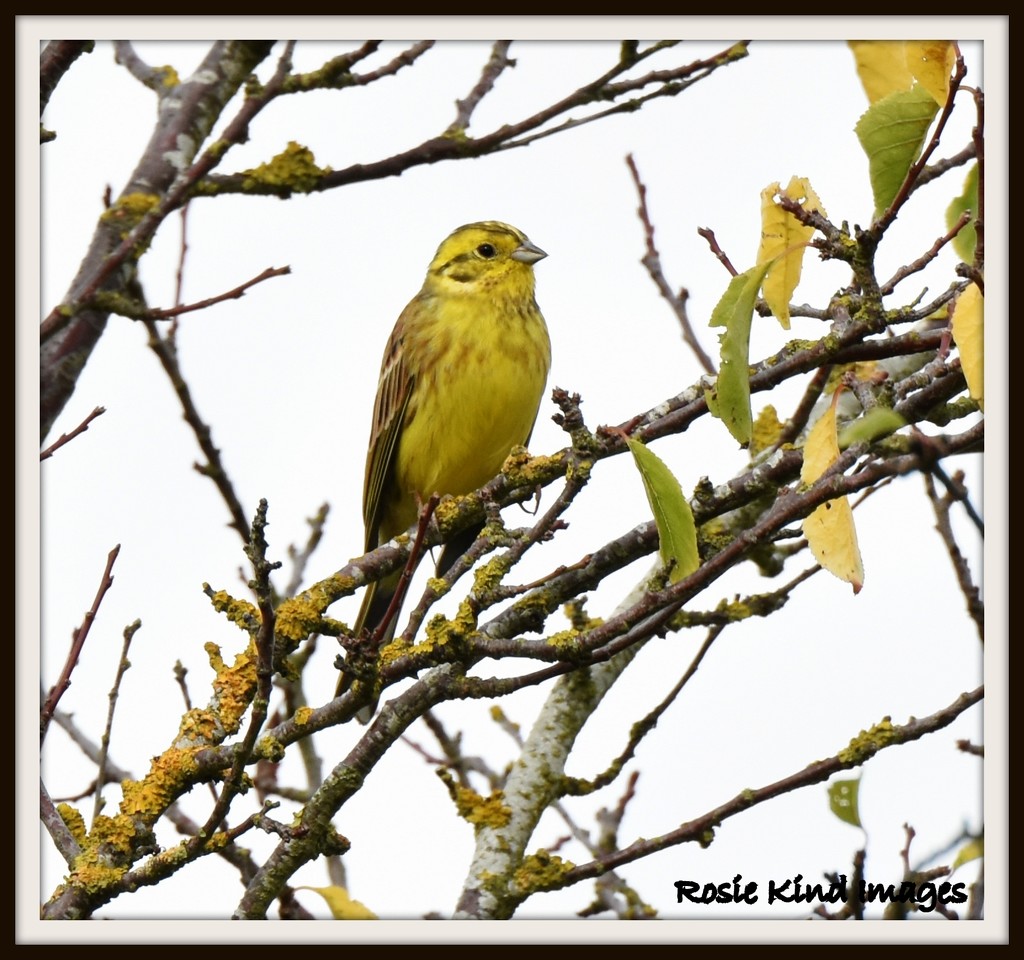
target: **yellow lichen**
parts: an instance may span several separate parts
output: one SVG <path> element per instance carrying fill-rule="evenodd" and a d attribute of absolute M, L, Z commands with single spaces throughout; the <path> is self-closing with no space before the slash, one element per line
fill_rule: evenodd
<path fill-rule="evenodd" d="M 275 615 L 275 636 L 297 644 L 301 642 L 311 633 L 316 631 L 323 608 L 307 594 L 303 594 L 283 601 L 279 606 Z"/>
<path fill-rule="evenodd" d="M 216 669 L 217 675 L 213 682 L 214 697 L 213 703 L 218 721 L 228 734 L 236 732 L 242 717 L 252 701 L 257 685 L 257 667 L 258 657 L 254 644 L 250 643 L 245 650 L 237 654 L 233 663 L 230 667 L 222 662 Z"/>
<path fill-rule="evenodd" d="M 66 826 L 76 841 L 80 846 L 86 841 L 87 831 L 83 816 L 76 808 L 67 803 L 62 802 L 57 805 L 57 811 Z"/>
<path fill-rule="evenodd" d="M 580 651 L 580 634 L 578 630 L 570 628 L 556 633 L 547 638 L 547 644 L 554 649 L 560 652 L 563 657 L 570 658 Z"/>
<path fill-rule="evenodd" d="M 159 206 L 162 198 L 158 195 L 139 192 L 134 192 L 122 196 L 100 215 L 100 221 L 117 226 L 119 238 L 123 240 L 143 219 L 150 211 Z M 141 256 L 150 243 L 147 238 L 134 251 L 137 256 Z"/>
<path fill-rule="evenodd" d="M 271 186 L 301 193 L 307 193 L 314 189 L 325 175 L 331 172 L 331 168 L 327 167 L 321 168 L 316 164 L 313 151 L 291 140 L 284 150 L 269 161 L 251 169 L 243 171 L 243 189 L 250 191 L 260 186 Z"/>
<path fill-rule="evenodd" d="M 470 498 L 462 496 L 444 496 L 434 509 L 433 518 L 442 532 L 447 535 L 453 523 L 459 520 L 462 511 L 462 505 Z"/>
<path fill-rule="evenodd" d="M 158 195 L 139 192 L 122 195 L 106 210 L 100 216 L 101 221 L 108 222 L 118 222 L 124 224 L 126 233 L 139 222 L 151 210 L 159 205 L 161 199 Z"/>
<path fill-rule="evenodd" d="M 90 893 L 95 893 L 117 884 L 128 869 L 127 865 L 113 865 L 103 861 L 95 851 L 91 850 L 88 853 L 76 858 L 73 864 L 73 882 Z"/>
<path fill-rule="evenodd" d="M 435 596 L 439 598 L 447 594 L 451 587 L 444 578 L 433 577 L 428 579 L 427 583 L 427 587 L 433 592 Z"/>
<path fill-rule="evenodd" d="M 238 600 L 234 598 L 224 590 L 213 592 L 209 599 L 217 611 L 225 614 L 231 622 L 239 626 L 244 630 L 249 631 L 252 626 L 259 623 L 261 619 L 258 608 L 248 601 Z"/>
<path fill-rule="evenodd" d="M 216 738 L 219 725 L 216 719 L 207 709 L 194 709 L 187 712 L 183 717 L 179 725 L 178 738 L 191 744 L 209 744 Z"/>
<path fill-rule="evenodd" d="M 892 723 L 890 717 L 886 716 L 879 722 L 866 731 L 862 730 L 859 735 L 852 739 L 847 747 L 840 751 L 838 755 L 839 760 L 845 764 L 858 765 L 863 763 L 884 747 L 896 741 L 899 733 Z"/>
<path fill-rule="evenodd" d="M 396 637 L 390 641 L 379 649 L 378 654 L 378 661 L 381 667 L 385 667 L 400 657 L 408 653 L 410 646 L 400 637 Z"/>
<path fill-rule="evenodd" d="M 514 873 L 514 886 L 521 892 L 557 889 L 562 885 L 565 874 L 574 868 L 575 864 L 550 853 L 545 850 L 540 850 L 535 854 L 524 858 L 522 864 Z"/>
<path fill-rule="evenodd" d="M 275 738 L 268 735 L 265 735 L 259 739 L 257 746 L 257 750 L 261 758 L 275 762 L 279 762 L 285 758 L 285 748 L 283 744 Z M 312 710 L 308 708 L 302 708 L 296 712 L 296 718 L 299 712 L 305 711 L 311 715 Z"/>
<path fill-rule="evenodd" d="M 172 88 L 180 85 L 180 77 L 176 70 L 170 65 L 164 65 L 154 68 L 154 72 L 160 84 L 166 88 Z"/>
<path fill-rule="evenodd" d="M 120 806 L 122 813 L 132 816 L 140 815 L 148 822 L 153 822 L 191 781 L 197 770 L 193 749 L 171 747 L 161 755 L 153 758 L 149 773 L 142 781 L 125 780 L 122 784 L 123 799 Z"/>
<path fill-rule="evenodd" d="M 477 826 L 488 826 L 496 829 L 504 826 L 510 821 L 512 810 L 505 804 L 503 792 L 497 791 L 485 798 L 471 789 L 455 785 L 452 790 L 459 815 L 468 822 Z"/>
<path fill-rule="evenodd" d="M 497 588 L 501 585 L 503 579 L 510 569 L 510 561 L 507 553 L 502 553 L 479 566 L 474 572 L 473 592 L 480 598 L 486 598 Z"/>

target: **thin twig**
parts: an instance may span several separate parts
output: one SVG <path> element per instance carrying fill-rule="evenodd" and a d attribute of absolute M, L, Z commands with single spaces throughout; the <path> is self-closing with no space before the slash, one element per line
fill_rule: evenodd
<path fill-rule="evenodd" d="M 638 213 L 644 228 L 646 243 L 646 254 L 641 260 L 656 287 L 675 313 L 682 329 L 683 340 L 691 349 L 705 372 L 711 375 L 716 373 L 715 364 L 700 343 L 690 322 L 686 308 L 689 293 L 685 288 L 681 288 L 678 294 L 674 293 L 663 273 L 659 253 L 654 241 L 654 228 L 649 215 L 646 200 L 647 187 L 642 182 L 632 154 L 628 154 L 626 159 L 639 199 Z"/>
<path fill-rule="evenodd" d="M 350 81 L 351 86 L 364 86 L 374 82 L 386 76 L 393 76 L 400 70 L 411 65 L 421 56 L 434 46 L 435 41 L 419 41 L 403 51 L 382 67 L 364 74 L 351 74 Z"/>
<path fill-rule="evenodd" d="M 789 420 L 785 423 L 776 443 L 777 448 L 795 442 L 805 427 L 816 404 L 827 384 L 833 368 L 833 364 L 825 364 L 816 370 L 801 399 Z"/>
<path fill-rule="evenodd" d="M 978 162 L 978 207 L 975 224 L 976 238 L 974 266 L 977 273 L 981 273 L 984 267 L 985 201 L 986 180 L 985 175 L 985 154 L 984 143 L 985 103 L 984 92 L 979 88 L 974 88 L 973 95 L 976 107 L 977 120 L 972 130 L 972 138 Z"/>
<path fill-rule="evenodd" d="M 41 778 L 39 784 L 40 810 L 40 818 L 51 838 L 57 850 L 68 865 L 72 866 L 75 860 L 81 853 L 81 848 L 57 810 Z"/>
<path fill-rule="evenodd" d="M 181 205 L 194 188 L 195 184 L 221 161 L 227 152 L 226 146 L 247 140 L 250 121 L 279 93 L 290 65 L 290 53 L 294 45 L 290 43 L 280 61 L 277 73 L 259 94 L 246 97 L 238 114 L 228 125 L 215 144 L 209 148 L 185 171 L 179 174 L 168 187 L 161 202 L 142 217 L 113 250 L 109 251 L 81 289 L 77 291 L 74 302 L 56 306 L 40 325 L 40 341 L 45 342 L 59 331 L 86 305 L 90 303 L 110 277 L 150 239 L 166 216 Z"/>
<path fill-rule="evenodd" d="M 931 473 L 925 472 L 923 476 L 926 491 L 936 516 L 936 529 L 945 545 L 948 554 L 969 614 L 976 625 L 979 638 L 984 644 L 984 602 L 981 598 L 980 591 L 972 577 L 969 565 L 958 545 L 950 520 L 950 505 L 956 498 L 949 494 L 940 498 L 934 486 Z M 962 473 L 953 479 L 962 488 Z"/>
<path fill-rule="evenodd" d="M 214 445 L 210 428 L 202 419 L 192 399 L 191 391 L 180 368 L 177 351 L 173 342 L 167 337 L 162 337 L 155 321 L 142 320 L 149 334 L 148 344 L 157 356 L 171 382 L 183 409 L 184 420 L 190 425 L 207 462 L 202 465 L 197 463 L 193 465 L 197 472 L 210 478 L 218 489 L 231 517 L 231 525 L 247 543 L 249 533 L 249 527 L 244 510 L 223 465 L 219 449 Z"/>
<path fill-rule="evenodd" d="M 512 41 L 496 41 L 492 48 L 491 54 L 482 71 L 480 78 L 466 98 L 456 101 L 457 117 L 445 132 L 448 136 L 468 129 L 472 114 L 483 98 L 492 90 L 497 79 L 506 68 L 515 66 L 515 61 L 508 58 L 507 54 Z"/>
<path fill-rule="evenodd" d="M 356 163 L 346 168 L 325 174 L 313 189 L 325 190 L 348 184 L 396 176 L 413 167 L 443 161 L 483 156 L 525 146 L 540 139 L 567 131 L 615 114 L 633 112 L 655 98 L 678 95 L 694 84 L 747 55 L 747 41 L 741 41 L 706 59 L 688 63 L 667 71 L 658 71 L 617 84 L 611 83 L 635 63 L 651 55 L 663 46 L 655 45 L 639 53 L 635 61 L 621 61 L 603 74 L 554 103 L 521 120 L 503 124 L 491 132 L 475 138 L 440 135 L 390 157 L 367 163 Z M 575 109 L 621 97 L 630 92 L 640 90 L 651 82 L 658 85 L 654 91 L 616 104 L 581 118 L 570 118 L 550 128 L 545 125 Z M 255 192 L 251 179 L 239 173 L 207 177 L 209 188 L 218 192 Z M 258 184 L 255 190 L 271 194 L 281 194 L 283 187 L 272 184 Z M 360 82 L 361 78 L 353 77 L 353 82 Z"/>
<path fill-rule="evenodd" d="M 380 48 L 381 41 L 374 40 L 365 42 L 355 50 L 335 57 L 325 63 L 314 72 L 302 74 L 297 73 L 289 75 L 284 86 L 283 92 L 302 92 L 307 90 L 346 86 L 352 84 L 351 70 L 354 65 L 370 56 Z"/>
<path fill-rule="evenodd" d="M 191 204 L 186 201 L 181 207 L 179 219 L 180 223 L 180 242 L 178 262 L 175 279 L 175 290 L 173 302 L 176 306 L 182 304 L 184 285 L 184 272 L 188 249 L 187 231 L 188 225 L 188 214 Z M 179 325 L 175 319 L 168 332 L 168 338 L 174 344 Z"/>
<path fill-rule="evenodd" d="M 585 879 L 601 875 L 605 871 L 643 858 L 655 852 L 688 842 L 705 842 L 709 831 L 719 829 L 724 821 L 752 807 L 800 788 L 823 782 L 836 773 L 860 766 L 881 750 L 913 741 L 947 726 L 984 697 L 984 687 L 979 687 L 969 693 L 963 694 L 950 704 L 923 718 L 913 718 L 903 725 L 891 725 L 884 740 L 855 747 L 860 739 L 855 737 L 849 747 L 824 760 L 812 762 L 802 769 L 778 781 L 756 789 L 746 789 L 721 805 L 659 837 L 638 840 L 628 847 L 559 873 L 548 889 L 560 889 Z"/>
<path fill-rule="evenodd" d="M 40 743 L 44 740 L 54 711 L 71 682 L 71 675 L 76 667 L 90 629 L 98 613 L 100 605 L 107 591 L 113 584 L 112 570 L 120 549 L 119 543 L 108 554 L 105 570 L 90 610 L 86 613 L 80 626 L 73 631 L 71 647 L 60 675 L 57 681 L 49 692 L 42 707 L 40 721 Z"/>
<path fill-rule="evenodd" d="M 880 290 L 883 295 L 891 295 L 898 283 L 907 277 L 925 268 L 938 254 L 941 249 L 948 243 L 971 221 L 972 213 L 965 210 L 951 229 L 941 237 L 937 239 L 929 250 L 911 263 L 899 268 L 890 280 L 881 285 Z"/>
<path fill-rule="evenodd" d="M 76 427 L 69 433 L 63 434 L 52 444 L 40 452 L 40 462 L 52 456 L 57 449 L 64 445 L 77 436 L 87 431 L 92 420 L 105 413 L 106 409 L 102 406 L 98 406 Z"/>
<path fill-rule="evenodd" d="M 204 309 L 216 304 L 229 300 L 242 298 L 247 290 L 253 286 L 271 278 L 291 274 L 291 269 L 289 265 L 281 268 L 267 268 L 258 275 L 228 291 L 194 303 L 181 305 L 170 308 L 153 308 L 146 311 L 142 316 L 147 319 L 160 320 L 175 318 L 186 313 Z"/>
<path fill-rule="evenodd" d="M 738 272 L 728 257 L 718 244 L 717 240 L 713 231 L 709 228 L 698 228 L 697 232 L 708 244 L 712 252 L 728 271 L 730 275 L 734 277 L 738 275 Z"/>
<path fill-rule="evenodd" d="M 306 522 L 310 529 L 306 543 L 301 550 L 292 545 L 288 546 L 288 554 L 292 564 L 292 573 L 284 592 L 285 597 L 292 597 L 298 592 L 304 577 L 305 566 L 321 541 L 326 521 L 330 508 L 328 503 L 323 502 L 313 517 L 307 517 Z"/>
<path fill-rule="evenodd" d="M 137 619 L 125 628 L 123 634 L 123 644 L 113 686 L 108 696 L 109 702 L 105 727 L 100 742 L 100 756 L 98 764 L 97 785 L 94 800 L 93 825 L 99 816 L 103 806 L 102 787 L 106 782 L 106 767 L 114 713 L 121 681 L 125 673 L 131 666 L 128 656 L 130 645 L 135 634 L 142 626 L 141 620 Z"/>

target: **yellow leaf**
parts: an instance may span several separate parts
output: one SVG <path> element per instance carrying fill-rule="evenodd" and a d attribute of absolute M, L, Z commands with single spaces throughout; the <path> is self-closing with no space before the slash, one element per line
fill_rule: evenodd
<path fill-rule="evenodd" d="M 969 841 L 960 849 L 951 868 L 952 870 L 956 870 L 963 864 L 984 856 L 984 839 L 980 837 Z"/>
<path fill-rule="evenodd" d="M 984 297 L 976 284 L 972 283 L 959 295 L 952 319 L 952 335 L 960 351 L 961 365 L 971 397 L 977 400 L 980 407 L 984 410 L 984 336 L 983 323 Z"/>
<path fill-rule="evenodd" d="M 749 449 L 752 457 L 775 445 L 778 442 L 783 430 L 783 424 L 779 419 L 775 407 L 771 404 L 767 404 L 758 415 L 753 425 L 750 445 Z"/>
<path fill-rule="evenodd" d="M 803 521 L 803 531 L 813 554 L 820 565 L 837 577 L 852 584 L 855 595 L 862 588 L 864 575 L 851 508 L 846 497 L 841 496 L 821 504 Z M 809 432 L 805 444 L 801 480 L 808 485 L 813 484 L 839 457 L 839 448 L 837 439 L 835 406 L 841 390 L 837 389 L 831 405 Z"/>
<path fill-rule="evenodd" d="M 778 182 L 771 184 L 761 192 L 761 210 L 762 216 L 761 241 L 757 257 L 757 264 L 771 263 L 762 286 L 764 299 L 784 329 L 790 329 L 789 301 L 800 280 L 803 257 L 814 229 L 801 223 L 795 216 L 781 207 L 774 198 L 780 193 L 792 200 L 799 201 L 805 210 L 825 213 L 819 198 L 806 178 L 793 176 L 784 191 Z"/>
<path fill-rule="evenodd" d="M 935 100 L 939 106 L 944 106 L 948 97 L 950 78 L 955 62 L 955 50 L 952 41 L 906 41 L 904 45 L 907 67 L 911 74 Z"/>
<path fill-rule="evenodd" d="M 379 919 L 372 911 L 359 901 L 350 898 L 345 888 L 337 886 L 320 887 L 304 886 L 299 886 L 294 889 L 304 889 L 313 891 L 319 894 L 326 902 L 334 919 L 343 920 L 366 920 Z"/>
<path fill-rule="evenodd" d="M 903 41 L 849 41 L 848 45 L 854 54 L 857 71 L 870 103 L 874 103 L 893 93 L 909 90 L 913 82 L 913 76 L 907 65 L 907 60 Z"/>

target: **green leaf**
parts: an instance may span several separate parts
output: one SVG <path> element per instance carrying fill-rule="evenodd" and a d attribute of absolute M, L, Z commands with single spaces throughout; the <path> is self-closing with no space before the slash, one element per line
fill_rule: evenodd
<path fill-rule="evenodd" d="M 626 441 L 643 481 L 647 497 L 653 513 L 659 534 L 661 559 L 667 565 L 671 565 L 669 579 L 673 584 L 696 571 L 700 565 L 694 519 L 689 505 L 675 476 L 657 455 L 642 443 L 627 437 Z"/>
<path fill-rule="evenodd" d="M 978 211 L 978 167 L 976 163 L 969 170 L 965 178 L 963 193 L 952 201 L 946 211 L 946 229 L 951 229 L 965 211 L 970 210 L 973 215 L 971 220 L 957 235 L 952 242 L 953 247 L 958 256 L 966 263 L 973 263 L 977 237 L 975 227 Z"/>
<path fill-rule="evenodd" d="M 859 816 L 858 803 L 858 798 L 860 778 L 848 780 L 837 780 L 828 785 L 829 802 L 831 811 L 841 820 L 855 826 L 862 827 Z"/>
<path fill-rule="evenodd" d="M 893 93 L 871 105 L 856 124 L 855 131 L 869 160 L 869 171 L 875 205 L 874 218 L 878 219 L 890 205 L 901 187 L 911 166 L 919 157 L 927 132 L 939 107 L 933 97 L 916 83 L 910 91 Z"/>
<path fill-rule="evenodd" d="M 750 443 L 752 429 L 749 381 L 749 337 L 754 308 L 760 286 L 773 260 L 758 265 L 733 278 L 712 314 L 709 326 L 723 326 L 727 329 L 720 336 L 720 369 L 714 386 L 705 389 L 705 396 L 710 412 L 725 423 L 731 433 L 743 447 Z"/>
<path fill-rule="evenodd" d="M 890 408 L 878 406 L 871 409 L 861 417 L 849 424 L 839 433 L 838 440 L 839 449 L 843 450 L 856 443 L 865 442 L 871 442 L 878 438 L 886 436 L 905 426 L 906 421 L 899 413 Z"/>

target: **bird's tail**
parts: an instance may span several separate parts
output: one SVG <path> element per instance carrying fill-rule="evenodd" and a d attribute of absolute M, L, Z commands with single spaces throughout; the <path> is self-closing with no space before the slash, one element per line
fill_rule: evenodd
<path fill-rule="evenodd" d="M 353 631 L 353 636 L 372 635 L 379 627 L 390 607 L 401 578 L 402 571 L 398 570 L 367 587 Z M 482 523 L 456 535 L 444 546 L 436 567 L 436 576 L 444 576 L 454 563 L 474 543 L 483 527 Z M 395 612 L 379 640 L 378 649 L 393 640 L 401 611 L 400 607 Z M 357 712 L 356 718 L 364 725 L 369 723 L 377 709 L 378 701 L 377 697 Z M 335 695 L 339 696 L 350 688 L 353 678 L 350 673 L 343 672 L 339 678 Z"/>
<path fill-rule="evenodd" d="M 390 607 L 401 577 L 401 569 L 378 581 L 371 583 L 366 590 L 358 616 L 353 629 L 353 636 L 371 635 L 376 631 Z M 380 639 L 380 647 L 393 640 L 400 611 L 396 611 Z M 377 698 L 373 702 L 360 709 L 355 716 L 365 726 L 372 718 L 377 706 Z M 350 673 L 344 672 L 339 677 L 335 697 L 339 696 L 348 690 L 354 679 Z"/>

